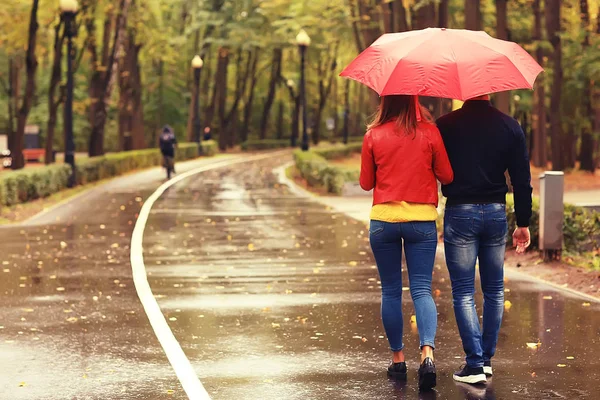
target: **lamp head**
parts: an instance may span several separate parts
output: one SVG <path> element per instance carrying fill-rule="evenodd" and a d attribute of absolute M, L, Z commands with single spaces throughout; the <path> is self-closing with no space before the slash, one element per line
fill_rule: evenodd
<path fill-rule="evenodd" d="M 60 8 L 62 13 L 75 13 L 77 12 L 79 7 L 78 4 L 77 0 L 60 0 L 59 3 Z"/>
<path fill-rule="evenodd" d="M 197 55 L 193 58 L 192 63 L 192 67 L 196 69 L 202 68 L 204 63 L 202 59 L 199 55 Z"/>
<path fill-rule="evenodd" d="M 296 41 L 299 46 L 303 47 L 307 47 L 311 44 L 311 40 L 306 31 L 302 29 L 298 34 L 296 38 Z"/>

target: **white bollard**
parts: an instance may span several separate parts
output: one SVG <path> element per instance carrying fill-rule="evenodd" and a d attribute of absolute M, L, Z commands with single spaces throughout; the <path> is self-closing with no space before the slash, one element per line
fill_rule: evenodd
<path fill-rule="evenodd" d="M 543 254 L 545 260 L 560 260 L 563 242 L 563 230 L 564 208 L 563 196 L 564 194 L 564 172 L 546 171 L 540 175 L 540 200 L 539 223 L 539 247 Z"/>

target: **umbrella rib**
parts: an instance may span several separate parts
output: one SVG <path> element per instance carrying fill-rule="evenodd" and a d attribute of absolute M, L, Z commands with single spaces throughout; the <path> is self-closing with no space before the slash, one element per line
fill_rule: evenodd
<path fill-rule="evenodd" d="M 458 63 L 458 58 L 455 51 L 454 52 L 454 47 L 450 43 L 450 47 L 453 57 L 454 61 L 454 65 L 456 69 L 457 73 L 458 81 L 458 85 L 461 98 L 461 101 L 464 97 L 462 83 L 460 76 L 460 69 Z"/>

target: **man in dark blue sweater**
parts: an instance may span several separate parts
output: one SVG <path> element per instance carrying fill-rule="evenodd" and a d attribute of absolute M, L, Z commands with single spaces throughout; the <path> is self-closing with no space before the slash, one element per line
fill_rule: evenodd
<path fill-rule="evenodd" d="M 494 355 L 504 307 L 504 283 L 503 268 L 508 226 L 506 216 L 506 195 L 508 191 L 505 174 L 508 169 L 513 188 L 517 227 L 512 237 L 518 253 L 523 253 L 530 243 L 529 222 L 532 212 L 532 192 L 530 168 L 524 133 L 517 121 L 494 108 L 486 95 L 465 102 L 462 108 L 440 118 L 437 123 L 446 147 L 455 177 L 451 184 L 442 186 L 442 190 L 447 199 L 444 221 L 444 235 L 446 259 L 451 279 L 455 314 L 466 357 L 466 366 L 454 375 L 454 380 L 474 384 L 486 382 L 486 376 L 492 376 L 491 359 Z M 483 327 L 481 330 L 474 302 L 475 284 L 475 274 L 477 259 L 484 298 L 483 315 Z"/>

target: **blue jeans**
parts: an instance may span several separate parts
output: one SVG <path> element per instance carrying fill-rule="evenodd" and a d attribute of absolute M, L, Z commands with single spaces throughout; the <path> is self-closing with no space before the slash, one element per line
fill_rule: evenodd
<path fill-rule="evenodd" d="M 419 333 L 421 347 L 425 345 L 435 347 L 435 338 L 437 327 L 437 311 L 431 292 L 432 273 L 433 269 L 437 244 L 437 232 L 435 222 L 420 222 L 390 223 L 372 220 L 370 226 L 370 241 L 380 276 L 382 291 L 382 300 L 381 311 L 384 328 L 392 351 L 399 351 L 403 349 L 402 284 L 402 249 L 404 245 L 410 290 L 416 312 L 417 326 Z"/>
<path fill-rule="evenodd" d="M 503 269 L 507 234 L 508 228 L 504 204 L 470 204 L 446 207 L 444 222 L 444 238 L 447 266 L 451 277 L 454 309 L 458 327 L 466 356 L 466 364 L 471 367 L 480 367 L 494 356 L 503 314 L 504 298 L 504 278 Z M 481 330 L 474 300 L 476 262 L 479 258 L 479 272 L 484 299 L 483 312 L 483 329 Z"/>

